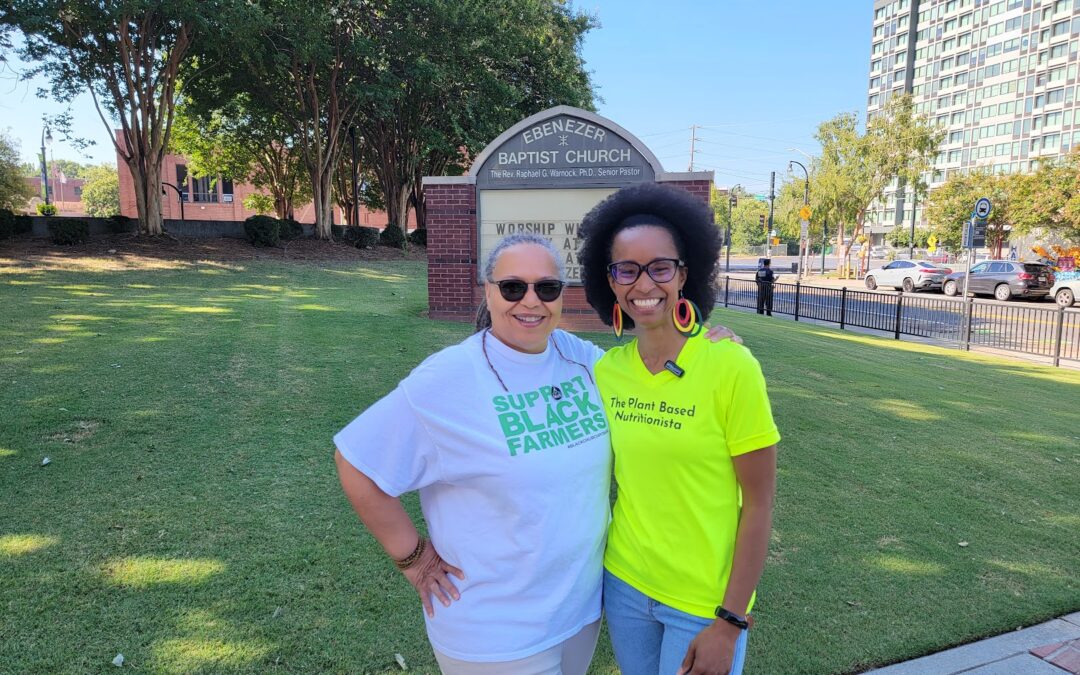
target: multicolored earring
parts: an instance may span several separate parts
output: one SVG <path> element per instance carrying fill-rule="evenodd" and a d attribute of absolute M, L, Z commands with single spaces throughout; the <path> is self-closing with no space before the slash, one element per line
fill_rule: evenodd
<path fill-rule="evenodd" d="M 679 298 L 672 310 L 672 315 L 675 328 L 681 333 L 689 337 L 693 337 L 701 332 L 702 328 L 697 318 L 701 315 L 697 306 L 690 300 L 684 297 L 681 289 L 679 292 Z"/>
<path fill-rule="evenodd" d="M 623 332 L 623 314 L 620 305 L 615 301 L 612 317 L 612 329 L 617 340 L 621 340 Z"/>

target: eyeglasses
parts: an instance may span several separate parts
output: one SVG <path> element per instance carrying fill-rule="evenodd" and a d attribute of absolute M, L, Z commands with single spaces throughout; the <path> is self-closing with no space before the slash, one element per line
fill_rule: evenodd
<path fill-rule="evenodd" d="M 501 296 L 507 301 L 514 302 L 522 300 L 531 286 L 540 300 L 544 302 L 552 302 L 560 297 L 564 284 L 559 280 L 543 280 L 532 283 L 528 283 L 520 280 L 509 279 L 494 282 L 499 288 Z"/>
<path fill-rule="evenodd" d="M 658 258 L 643 266 L 633 261 L 622 261 L 611 263 L 608 267 L 608 271 L 613 280 L 620 285 L 632 285 L 638 280 L 643 270 L 655 283 L 665 283 L 671 281 L 679 268 L 684 266 L 682 262 L 677 259 L 665 258 Z"/>

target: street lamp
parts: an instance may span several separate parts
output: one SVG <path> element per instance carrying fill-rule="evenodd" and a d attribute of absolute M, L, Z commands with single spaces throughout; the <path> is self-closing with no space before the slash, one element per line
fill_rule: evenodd
<path fill-rule="evenodd" d="M 46 145 L 51 146 L 53 139 L 50 131 L 47 125 L 43 127 L 41 145 L 41 165 L 42 177 L 44 188 L 44 201 L 46 205 L 50 205 L 49 196 L 48 181 L 46 161 Z"/>
<path fill-rule="evenodd" d="M 161 182 L 162 190 L 162 194 L 167 194 L 164 188 L 167 187 L 171 188 L 177 192 L 180 209 L 181 221 L 185 220 L 184 211 L 184 195 L 180 188 L 176 185 L 166 182 Z"/>
<path fill-rule="evenodd" d="M 789 174 L 792 170 L 792 165 L 796 165 L 800 167 L 804 174 L 804 206 L 808 206 L 809 180 L 808 170 L 800 161 L 790 160 L 788 166 Z M 805 252 L 805 248 L 808 244 L 808 239 L 800 236 L 800 254 L 798 275 L 797 279 L 801 280 L 804 264 Z"/>

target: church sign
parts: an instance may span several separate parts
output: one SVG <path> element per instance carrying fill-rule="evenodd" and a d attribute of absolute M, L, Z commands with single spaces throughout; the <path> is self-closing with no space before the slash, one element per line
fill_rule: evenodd
<path fill-rule="evenodd" d="M 467 176 L 424 178 L 428 214 L 429 310 L 432 316 L 467 317 L 483 292 L 482 264 L 500 238 L 517 233 L 533 233 L 550 239 L 561 253 L 571 285 L 580 284 L 581 272 L 578 259 L 580 223 L 585 214 L 606 197 L 623 187 L 645 182 L 661 182 L 680 186 L 707 202 L 713 172 L 667 173 L 653 154 L 640 140 L 612 121 L 588 111 L 560 105 L 527 118 L 504 132 L 479 154 Z M 576 313 L 587 319 L 590 313 L 579 287 L 565 291 L 564 318 Z M 471 233 L 462 229 L 472 223 Z"/>
<path fill-rule="evenodd" d="M 596 204 L 620 188 L 635 183 L 655 181 L 659 165 L 652 153 L 634 137 L 613 123 L 587 111 L 564 107 L 551 110 L 523 121 L 500 136 L 478 157 L 471 173 L 475 178 L 478 195 L 479 260 L 483 261 L 498 240 L 511 233 L 535 233 L 549 238 L 562 254 L 569 281 L 578 284 L 581 276 L 577 258 L 580 242 L 577 231 L 582 217 Z"/>

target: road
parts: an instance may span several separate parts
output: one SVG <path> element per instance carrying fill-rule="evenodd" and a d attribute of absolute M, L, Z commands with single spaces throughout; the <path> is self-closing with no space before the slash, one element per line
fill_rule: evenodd
<path fill-rule="evenodd" d="M 897 299 L 900 298 L 899 327 L 901 335 L 910 335 L 960 343 L 963 335 L 965 301 L 959 298 L 949 298 L 937 293 L 919 293 L 873 292 L 861 287 L 861 282 L 848 281 L 853 286 L 846 291 L 834 287 L 800 286 L 797 300 L 795 284 L 777 283 L 773 294 L 773 312 L 792 315 L 797 312 L 802 317 L 895 333 L 898 319 Z M 1054 355 L 1058 332 L 1057 322 L 1061 321 L 1061 357 L 1080 361 L 1080 309 L 1068 309 L 1060 318 L 1056 306 L 1048 301 L 1001 301 L 977 299 L 972 303 L 971 344 L 1048 356 Z M 732 277 L 727 289 L 726 304 L 751 309 L 756 307 L 757 291 L 754 281 Z M 725 305 L 724 282 L 721 278 L 721 290 L 718 296 L 718 305 Z"/>

